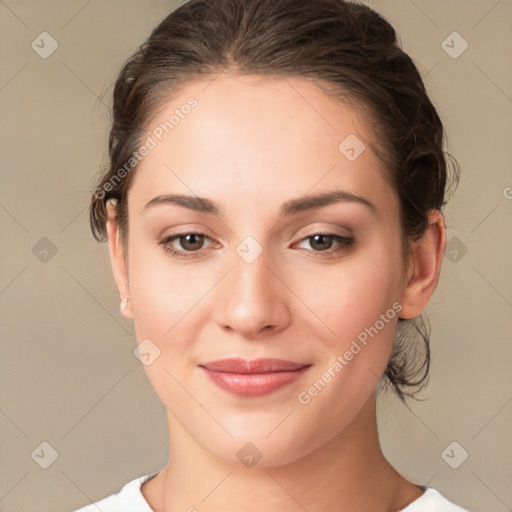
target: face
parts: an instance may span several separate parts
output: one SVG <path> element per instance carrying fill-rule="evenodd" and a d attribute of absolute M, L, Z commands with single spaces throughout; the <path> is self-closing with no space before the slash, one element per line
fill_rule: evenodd
<path fill-rule="evenodd" d="M 213 81 L 192 82 L 158 112 L 146 134 L 156 143 L 140 161 L 128 195 L 129 223 L 125 285 L 138 341 L 159 357 L 144 367 L 153 387 L 167 409 L 171 429 L 185 433 L 206 450 L 227 461 L 240 464 L 236 453 L 249 441 L 263 453 L 261 464 L 275 465 L 293 462 L 344 432 L 375 391 L 390 355 L 404 288 L 398 197 L 385 178 L 385 169 L 369 146 L 370 136 L 361 113 L 331 98 L 307 79 L 262 80 L 224 75 Z M 246 376 L 206 370 L 202 365 L 227 358 L 289 360 L 302 370 Z M 179 121 L 165 134 L 160 127 L 178 110 Z M 336 197 L 325 203 L 307 198 L 338 192 Z M 191 196 L 188 205 L 171 201 L 170 195 Z M 193 108 L 182 108 L 192 96 L 198 101 Z"/>

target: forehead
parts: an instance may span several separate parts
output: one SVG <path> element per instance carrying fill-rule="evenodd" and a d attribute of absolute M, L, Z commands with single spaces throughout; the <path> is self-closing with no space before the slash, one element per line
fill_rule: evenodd
<path fill-rule="evenodd" d="M 211 197 L 226 203 L 244 200 L 244 207 L 258 208 L 258 201 L 264 199 L 267 205 L 274 200 L 279 205 L 288 198 L 338 188 L 387 202 L 393 201 L 393 194 L 386 181 L 384 166 L 371 149 L 368 127 L 362 112 L 328 95 L 313 82 L 302 78 L 292 77 L 270 79 L 261 77 L 221 74 L 220 76 L 190 83 L 161 106 L 148 125 L 145 141 L 153 147 L 138 165 L 130 193 L 136 203 L 165 193 L 180 193 Z"/>

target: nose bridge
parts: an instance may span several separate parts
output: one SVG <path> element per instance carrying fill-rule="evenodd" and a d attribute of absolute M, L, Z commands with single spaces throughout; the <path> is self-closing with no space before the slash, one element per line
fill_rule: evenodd
<path fill-rule="evenodd" d="M 286 289 L 275 275 L 272 268 L 270 253 L 262 247 L 251 237 L 246 237 L 233 252 L 231 271 L 220 287 L 216 310 L 217 321 L 222 328 L 229 328 L 238 332 L 245 337 L 254 337 L 264 329 L 276 329 L 281 327 L 289 321 L 289 313 L 287 304 Z"/>

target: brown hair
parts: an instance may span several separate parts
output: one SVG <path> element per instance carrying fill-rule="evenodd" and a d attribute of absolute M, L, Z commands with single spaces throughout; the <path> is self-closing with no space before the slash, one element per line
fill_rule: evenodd
<path fill-rule="evenodd" d="M 394 29 L 382 16 L 363 4 L 339 0 L 190 0 L 167 16 L 153 31 L 150 37 L 124 65 L 116 82 L 113 95 L 113 121 L 109 139 L 110 165 L 94 192 L 90 208 L 90 225 L 96 240 L 106 240 L 106 201 L 111 198 L 117 199 L 116 213 L 123 243 L 127 243 L 127 194 L 136 166 L 127 170 L 127 164 L 139 148 L 152 116 L 175 93 L 195 79 L 212 77 L 224 71 L 270 77 L 293 76 L 311 79 L 339 101 L 350 102 L 368 113 L 374 141 L 367 141 L 386 165 L 390 179 L 399 197 L 404 254 L 410 254 L 409 242 L 421 238 L 428 224 L 428 212 L 444 207 L 449 153 L 444 152 L 445 135 L 442 123 L 426 91 L 420 75 L 412 60 L 401 48 Z M 399 320 L 393 351 L 385 372 L 385 383 L 392 386 L 400 398 L 412 396 L 427 383 L 430 364 L 429 330 L 421 317 L 413 320 Z M 458 164 L 453 159 L 454 185 L 458 180 Z M 410 332 L 420 335 L 416 342 Z"/>

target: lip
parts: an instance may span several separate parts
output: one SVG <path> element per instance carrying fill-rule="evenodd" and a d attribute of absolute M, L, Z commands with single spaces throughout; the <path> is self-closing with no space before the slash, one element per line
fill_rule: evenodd
<path fill-rule="evenodd" d="M 231 358 L 198 364 L 203 369 L 213 383 L 223 390 L 239 396 L 251 397 L 262 396 L 273 392 L 299 379 L 309 368 L 312 364 L 300 363 L 278 359 L 264 359 L 246 360 L 239 358 Z"/>

